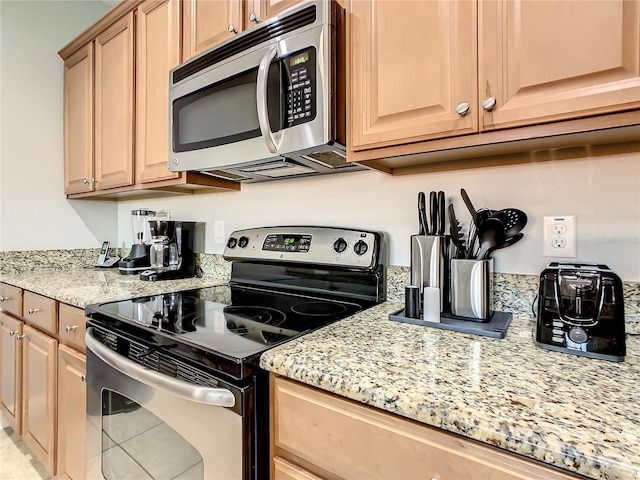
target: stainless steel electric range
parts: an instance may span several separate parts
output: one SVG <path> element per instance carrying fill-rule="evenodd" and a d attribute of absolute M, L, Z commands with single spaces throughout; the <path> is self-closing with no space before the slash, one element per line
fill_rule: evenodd
<path fill-rule="evenodd" d="M 233 262 L 230 284 L 226 285 L 87 306 L 87 356 L 87 478 L 215 478 L 253 480 L 268 478 L 269 462 L 268 413 L 268 375 L 258 367 L 261 352 L 384 301 L 386 288 L 386 236 L 380 232 L 329 227 L 295 227 L 253 228 L 232 233 L 223 256 Z"/>

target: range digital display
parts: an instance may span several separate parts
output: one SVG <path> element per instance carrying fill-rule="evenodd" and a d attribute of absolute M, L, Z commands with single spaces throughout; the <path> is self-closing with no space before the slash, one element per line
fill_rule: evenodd
<path fill-rule="evenodd" d="M 311 244 L 312 237 L 311 235 L 289 234 L 269 234 L 265 239 L 262 250 L 269 251 L 296 252 L 300 252 L 304 253 L 308 252 Z"/>

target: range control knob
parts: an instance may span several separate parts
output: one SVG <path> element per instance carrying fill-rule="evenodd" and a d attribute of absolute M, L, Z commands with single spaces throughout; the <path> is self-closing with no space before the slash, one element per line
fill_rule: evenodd
<path fill-rule="evenodd" d="M 338 253 L 341 253 L 345 251 L 347 247 L 347 243 L 343 238 L 339 238 L 334 242 L 333 247 L 334 251 Z"/>
<path fill-rule="evenodd" d="M 235 237 L 231 237 L 228 239 L 227 246 L 229 248 L 235 248 L 237 244 L 237 240 Z"/>
<path fill-rule="evenodd" d="M 365 254 L 368 250 L 368 244 L 361 240 L 354 245 L 354 251 L 356 255 L 361 256 Z"/>
<path fill-rule="evenodd" d="M 249 241 L 248 237 L 244 236 L 241 236 L 238 241 L 238 246 L 242 248 L 244 248 L 248 245 Z"/>

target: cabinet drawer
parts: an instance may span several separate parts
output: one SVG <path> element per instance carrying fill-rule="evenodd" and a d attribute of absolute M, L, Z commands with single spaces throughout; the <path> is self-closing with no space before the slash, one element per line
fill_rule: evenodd
<path fill-rule="evenodd" d="M 3 283 L 0 283 L 0 311 L 18 316 L 22 315 L 23 296 L 22 289 L 14 286 Z"/>
<path fill-rule="evenodd" d="M 273 457 L 274 471 L 273 480 L 322 480 L 321 478 L 287 461 L 280 457 Z"/>
<path fill-rule="evenodd" d="M 23 316 L 28 323 L 55 335 L 57 334 L 57 302 L 53 299 L 36 294 L 31 292 L 25 291 L 23 305 Z"/>
<path fill-rule="evenodd" d="M 83 309 L 60 303 L 59 308 L 59 324 L 58 333 L 60 342 L 69 345 L 82 351 L 85 352 L 85 339 L 86 319 Z"/>
<path fill-rule="evenodd" d="M 490 479 L 494 480 L 521 479 L 551 480 L 575 478 L 534 462 L 522 459 L 512 454 L 430 427 L 272 375 L 273 408 L 273 442 L 276 448 L 273 455 L 285 457 L 290 453 L 297 458 L 335 476 L 342 478 L 390 479 L 405 478 L 437 478 L 441 480 Z"/>

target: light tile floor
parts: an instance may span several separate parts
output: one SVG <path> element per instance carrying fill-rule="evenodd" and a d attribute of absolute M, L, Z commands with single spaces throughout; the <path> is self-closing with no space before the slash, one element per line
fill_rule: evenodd
<path fill-rule="evenodd" d="M 0 414 L 0 480 L 42 480 L 53 479 L 37 459 L 33 457 L 21 439 L 15 434 L 2 414 Z"/>

